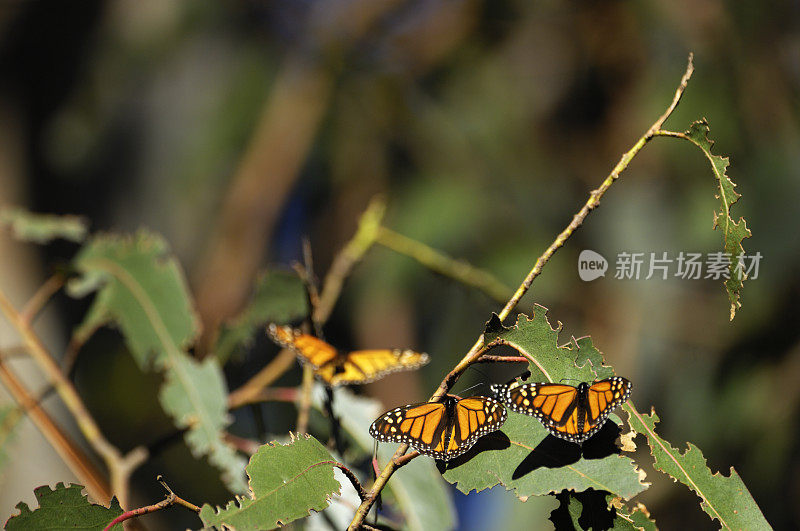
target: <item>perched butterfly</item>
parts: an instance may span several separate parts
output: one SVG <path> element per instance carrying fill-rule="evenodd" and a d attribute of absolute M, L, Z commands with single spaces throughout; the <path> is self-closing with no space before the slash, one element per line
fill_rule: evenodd
<path fill-rule="evenodd" d="M 581 383 L 576 387 L 558 383 L 496 384 L 491 386 L 492 392 L 513 411 L 537 417 L 549 432 L 558 437 L 580 444 L 600 430 L 612 410 L 628 399 L 632 386 L 630 381 L 621 377 L 614 377 L 589 384 Z"/>
<path fill-rule="evenodd" d="M 270 323 L 268 333 L 277 344 L 292 349 L 297 355 L 300 361 L 314 368 L 316 376 L 331 386 L 347 384 L 361 384 L 373 381 L 393 372 L 418 368 L 426 364 L 429 360 L 428 355 L 410 350 L 393 349 L 352 351 L 348 353 L 339 352 L 336 348 L 320 339 L 287 326 L 278 326 Z"/>
<path fill-rule="evenodd" d="M 387 412 L 373 422 L 368 432 L 378 441 L 406 443 L 421 453 L 438 459 L 447 460 L 457 457 L 471 448 L 479 438 L 500 428 L 507 418 L 507 411 L 502 404 L 491 398 L 480 396 L 474 396 L 462 399 L 452 395 L 445 395 L 443 402 L 427 402 L 402 406 Z"/>

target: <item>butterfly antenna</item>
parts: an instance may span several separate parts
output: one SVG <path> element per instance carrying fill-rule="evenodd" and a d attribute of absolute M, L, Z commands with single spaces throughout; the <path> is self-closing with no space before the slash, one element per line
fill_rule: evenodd
<path fill-rule="evenodd" d="M 482 385 L 486 385 L 486 383 L 484 382 L 479 382 L 463 390 L 459 391 L 461 393 L 465 393 L 472 389 Z"/>
<path fill-rule="evenodd" d="M 467 369 L 471 369 L 477 372 L 487 379 L 487 380 L 490 379 L 488 375 L 486 373 L 479 369 L 474 365 L 470 365 Z"/>
<path fill-rule="evenodd" d="M 474 370 L 483 376 L 486 381 L 485 381 L 479 382 L 459 392 L 464 393 L 476 387 L 483 385 L 489 385 L 485 382 L 491 380 L 490 376 L 473 365 L 472 365 L 467 368 Z"/>

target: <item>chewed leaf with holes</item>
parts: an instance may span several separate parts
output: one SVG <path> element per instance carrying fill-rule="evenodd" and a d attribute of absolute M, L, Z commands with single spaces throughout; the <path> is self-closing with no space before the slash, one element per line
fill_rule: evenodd
<path fill-rule="evenodd" d="M 97 289 L 95 300 L 75 335 L 82 341 L 101 325 L 114 323 L 118 326 L 135 360 L 144 371 L 154 367 L 165 374 L 165 382 L 159 395 L 165 411 L 174 418 L 179 427 L 188 428 L 185 439 L 196 456 L 208 455 L 211 462 L 223 471 L 223 479 L 233 492 L 243 492 L 246 488 L 243 471 L 246 462 L 222 441 L 222 430 L 228 425 L 226 388 L 222 371 L 214 359 L 198 362 L 187 354 L 187 349 L 198 333 L 199 326 L 182 272 L 176 260 L 170 255 L 163 239 L 151 233 L 140 232 L 130 238 L 110 235 L 93 238 L 76 258 L 75 266 L 83 275 L 67 286 L 72 295 L 82 295 Z"/>
<path fill-rule="evenodd" d="M 479 440 L 473 449 L 449 464 L 443 476 L 463 492 L 480 491 L 501 483 L 521 498 L 567 490 L 581 491 L 591 488 L 610 492 L 627 500 L 645 489 L 644 475 L 629 458 L 615 453 L 614 440 L 617 433 L 613 421 L 607 421 L 599 433 L 585 443 L 582 453 L 577 445 L 552 437 L 535 417 L 509 412 L 509 418 L 500 430 Z M 522 315 L 513 327 L 504 327 L 495 316 L 487 325 L 484 341 L 488 344 L 494 342 L 509 345 L 530 356 L 531 382 L 557 382 L 564 378 L 587 382 L 613 376 L 613 370 L 603 364 L 602 356 L 588 338 L 570 341 L 559 348 L 558 330 L 552 328 L 546 317 L 546 308 L 536 305 L 532 318 Z"/>
<path fill-rule="evenodd" d="M 610 505 L 615 508 L 616 514 L 614 529 L 618 530 L 655 531 L 658 529 L 654 520 L 650 517 L 650 513 L 644 505 L 638 502 L 632 510 L 617 500 L 611 499 L 611 496 L 607 496 Z"/>
<path fill-rule="evenodd" d="M 106 526 L 123 512 L 116 498 L 111 499 L 110 508 L 90 503 L 86 496 L 82 494 L 83 486 L 74 484 L 65 487 L 63 483 L 58 483 L 54 490 L 47 486 L 38 487 L 33 491 L 40 506 L 32 511 L 25 503 L 21 502 L 16 506 L 20 513 L 11 517 L 6 523 L 5 529 L 10 531 L 25 530 L 51 530 L 62 529 L 103 530 Z M 111 528 L 115 531 L 123 531 L 123 524 L 117 524 Z"/>
<path fill-rule="evenodd" d="M 7 225 L 11 228 L 15 238 L 20 240 L 43 244 L 59 238 L 79 243 L 85 239 L 87 231 L 86 221 L 82 217 L 67 215 L 61 216 L 57 215 L 33 213 L 21 208 L 5 207 L 0 212 L 0 226 Z"/>
<path fill-rule="evenodd" d="M 654 429 L 659 419 L 653 410 L 650 415 L 640 413 L 628 404 L 625 408 L 629 415 L 629 424 L 633 430 L 646 436 L 652 454 L 655 460 L 654 467 L 666 473 L 676 480 L 686 485 L 700 497 L 702 509 L 726 529 L 770 529 L 767 521 L 738 474 L 732 467 L 729 476 L 711 472 L 701 451 L 694 445 L 688 442 L 686 451 L 682 453 L 659 436 Z"/>
<path fill-rule="evenodd" d="M 745 254 L 742 245 L 743 239 L 752 236 L 742 216 L 735 222 L 730 212 L 732 205 L 737 202 L 740 196 L 735 190 L 735 184 L 726 173 L 729 163 L 728 157 L 712 155 L 711 150 L 714 143 L 707 137 L 710 130 L 708 122 L 704 119 L 694 122 L 691 126 L 683 135 L 688 140 L 701 149 L 710 163 L 718 185 L 717 197 L 720 202 L 720 208 L 714 212 L 714 229 L 719 228 L 723 234 L 723 244 L 724 252 L 730 257 L 729 276 L 725 283 L 730 303 L 730 320 L 734 318 L 736 310 L 741 306 L 740 297 L 747 265 L 739 266 L 739 257 Z"/>
<path fill-rule="evenodd" d="M 264 326 L 268 323 L 285 324 L 305 316 L 308 311 L 307 297 L 302 282 L 297 275 L 289 272 L 276 270 L 263 273 L 258 279 L 252 300 L 248 307 L 236 318 L 222 327 L 215 348 L 215 355 L 222 365 L 237 348 L 250 342 L 257 331 L 263 334 Z"/>
<path fill-rule="evenodd" d="M 589 491 L 581 494 L 559 493 L 556 497 L 559 502 L 559 507 L 552 511 L 550 518 L 556 529 L 613 529 L 617 531 L 655 531 L 657 528 L 654 521 L 650 519 L 647 509 L 640 503 L 632 510 L 621 503 L 619 499 L 607 494 L 594 491 Z"/>
<path fill-rule="evenodd" d="M 340 493 L 340 484 L 334 477 L 333 469 L 336 461 L 316 439 L 307 435 L 298 435 L 296 439 L 286 445 L 272 443 L 261 446 L 251 459 L 246 469 L 250 480 L 250 497 L 238 497 L 223 508 L 214 508 L 207 504 L 202 507 L 200 516 L 205 526 L 221 528 L 225 526 L 241 531 L 248 530 L 270 529 L 309 515 L 309 511 L 320 511 L 327 507 L 332 496 Z"/>

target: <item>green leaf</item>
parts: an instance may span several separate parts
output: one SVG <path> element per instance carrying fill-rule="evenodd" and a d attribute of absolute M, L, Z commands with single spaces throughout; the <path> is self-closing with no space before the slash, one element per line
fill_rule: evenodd
<path fill-rule="evenodd" d="M 599 459 L 587 459 L 570 443 L 547 439 L 548 432 L 536 418 L 509 412 L 509 418 L 500 431 L 479 441 L 475 452 L 468 453 L 469 459 L 452 461 L 443 476 L 463 492 L 480 491 L 501 483 L 521 498 L 566 490 L 582 491 L 590 488 L 607 491 L 627 500 L 648 487 L 643 481 L 644 475 L 629 458 L 614 453 Z M 532 319 L 520 314 L 516 326 L 508 328 L 502 327 L 495 315 L 488 324 L 484 342 L 506 344 L 526 353 L 535 361 L 530 363 L 531 381 L 559 381 L 564 378 L 588 382 L 613 375 L 613 370 L 603 364 L 602 356 L 588 337 L 574 340 L 564 346 L 558 347 L 558 333 L 561 328 L 553 329 L 547 319 L 545 308 L 536 304 Z"/>
<path fill-rule="evenodd" d="M 58 483 L 55 489 L 45 486 L 38 487 L 34 491 L 39 507 L 32 512 L 26 503 L 21 502 L 16 506 L 20 511 L 19 515 L 12 516 L 6 523 L 5 529 L 9 531 L 38 529 L 57 530 L 102 530 L 113 520 L 123 512 L 116 498 L 112 498 L 109 508 L 99 505 L 89 503 L 87 497 L 81 493 L 83 486 L 75 484 L 65 487 L 63 483 Z M 123 531 L 123 524 L 116 524 L 112 529 L 116 531 Z"/>
<path fill-rule="evenodd" d="M 8 459 L 9 454 L 8 450 L 13 441 L 19 421 L 23 416 L 21 408 L 13 406 L 0 406 L 0 474 Z"/>
<path fill-rule="evenodd" d="M 56 215 L 32 213 L 22 208 L 16 207 L 4 207 L 0 212 L 0 225 L 7 225 L 11 228 L 15 238 L 20 240 L 43 244 L 59 238 L 79 243 L 85 239 L 87 231 L 86 221 L 82 217 L 68 215 L 60 216 Z"/>
<path fill-rule="evenodd" d="M 676 480 L 686 485 L 700 497 L 703 510 L 727 529 L 768 529 L 769 525 L 748 490 L 735 470 L 731 467 L 729 476 L 711 472 L 700 449 L 688 442 L 687 449 L 683 454 L 655 433 L 655 425 L 659 420 L 654 411 L 649 415 L 640 413 L 629 403 L 623 407 L 628 413 L 628 423 L 633 430 L 646 436 L 652 454 L 655 460 L 654 467 L 666 473 Z"/>
<path fill-rule="evenodd" d="M 551 514 L 549 519 L 554 523 L 556 529 L 566 528 L 570 525 L 576 529 L 612 529 L 616 531 L 655 531 L 657 528 L 654 521 L 649 518 L 649 514 L 644 506 L 640 502 L 632 511 L 619 500 L 611 495 L 593 491 L 588 491 L 584 493 L 572 494 L 563 491 L 556 496 L 560 504 Z"/>
<path fill-rule="evenodd" d="M 446 485 L 442 480 L 433 460 L 423 456 L 413 460 L 394 474 L 384 490 L 384 503 L 394 503 L 406 519 L 404 528 L 416 531 L 431 529 L 451 529 L 455 527 L 455 510 Z M 368 432 L 370 424 L 387 409 L 373 399 L 357 396 L 346 389 L 336 389 L 333 407 L 334 413 L 340 421 L 341 430 L 362 450 L 362 454 L 372 454 L 375 442 Z M 312 404 L 315 409 L 324 411 L 325 392 L 322 385 L 317 384 L 312 395 Z M 392 456 L 398 445 L 392 444 L 380 444 L 378 454 L 381 465 L 385 465 Z"/>
<path fill-rule="evenodd" d="M 75 335 L 84 338 L 101 325 L 113 323 L 118 325 L 135 360 L 143 370 L 154 368 L 165 373 L 165 382 L 160 393 L 160 400 L 165 411 L 172 416 L 179 427 L 187 428 L 186 442 L 196 456 L 208 455 L 211 462 L 223 470 L 223 479 L 233 492 L 244 492 L 246 488 L 243 471 L 246 462 L 222 441 L 222 431 L 229 423 L 227 412 L 227 394 L 223 374 L 215 359 L 210 358 L 201 363 L 188 355 L 186 351 L 197 335 L 199 326 L 182 272 L 176 260 L 169 254 L 166 242 L 157 235 L 142 231 L 132 237 L 109 235 L 94 238 L 75 258 L 74 265 L 83 276 L 68 283 L 68 291 L 74 295 L 82 295 L 92 290 L 99 290 L 92 305 Z"/>
<path fill-rule="evenodd" d="M 305 316 L 308 312 L 307 298 L 302 282 L 296 274 L 284 271 L 275 270 L 263 273 L 257 281 L 253 298 L 249 306 L 236 318 L 222 327 L 215 348 L 215 355 L 223 366 L 235 350 L 251 341 L 257 331 L 263 332 L 264 326 L 270 322 L 285 324 Z"/>
<path fill-rule="evenodd" d="M 336 461 L 316 439 L 307 435 L 300 435 L 287 445 L 272 443 L 261 446 L 251 459 L 246 469 L 250 480 L 251 497 L 237 497 L 224 508 L 215 509 L 207 503 L 201 508 L 200 516 L 205 526 L 227 526 L 240 530 L 270 529 L 307 516 L 311 510 L 320 511 L 327 507 L 332 496 L 340 493 L 340 483 L 334 479 L 333 469 Z"/>
<path fill-rule="evenodd" d="M 716 195 L 720 202 L 720 208 L 714 212 L 714 228 L 720 228 L 723 234 L 723 245 L 724 251 L 730 257 L 729 278 L 724 282 L 730 303 L 730 319 L 733 320 L 737 309 L 741 306 L 740 293 L 746 276 L 741 268 L 737 268 L 740 256 L 744 255 L 742 244 L 743 239 L 751 236 L 751 231 L 747 229 L 745 220 L 740 216 L 737 222 L 731 217 L 730 210 L 733 204 L 737 202 L 740 196 L 735 190 L 735 184 L 728 176 L 726 172 L 729 165 L 729 157 L 715 156 L 711 152 L 714 142 L 707 137 L 710 130 L 707 120 L 703 119 L 693 123 L 683 136 L 702 150 L 706 157 L 710 161 L 713 172 L 718 184 L 718 191 Z"/>
<path fill-rule="evenodd" d="M 639 503 L 632 510 L 628 507 L 611 499 L 609 504 L 615 507 L 616 513 L 613 530 L 627 530 L 656 531 L 657 527 L 655 521 L 650 518 L 649 512 L 643 504 Z"/>
<path fill-rule="evenodd" d="M 578 458 L 570 443 L 558 441 L 552 444 L 542 444 L 548 434 L 536 418 L 518 414 L 509 414 L 509 418 L 500 430 L 508 440 L 508 447 L 503 449 L 487 449 L 479 452 L 463 463 L 451 464 L 442 476 L 466 494 L 475 489 L 479 492 L 501 483 L 521 499 L 534 495 L 545 495 L 566 489 L 578 492 L 591 488 L 610 492 L 627 500 L 646 489 L 647 485 L 642 483 L 643 475 L 630 458 L 614 454 L 598 459 Z M 486 440 L 498 440 L 497 436 L 487 436 Z M 566 446 L 569 451 L 561 451 Z"/>

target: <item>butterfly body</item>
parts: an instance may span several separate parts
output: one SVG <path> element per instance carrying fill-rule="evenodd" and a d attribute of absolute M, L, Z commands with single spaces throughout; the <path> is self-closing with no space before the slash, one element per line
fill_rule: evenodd
<path fill-rule="evenodd" d="M 410 350 L 392 349 L 361 350 L 343 353 L 323 340 L 290 327 L 270 324 L 268 330 L 270 337 L 278 344 L 294 351 L 301 362 L 313 368 L 316 376 L 330 386 L 368 383 L 393 372 L 415 369 L 424 365 L 429 361 L 428 355 Z"/>
<path fill-rule="evenodd" d="M 500 428 L 507 418 L 505 406 L 492 398 L 477 396 L 461 399 L 448 394 L 441 402 L 427 402 L 402 406 L 387 412 L 373 422 L 369 430 L 371 436 L 382 442 L 406 443 L 421 453 L 438 459 L 447 460 L 455 458 L 470 449 L 480 437 Z"/>
<path fill-rule="evenodd" d="M 590 384 L 584 382 L 575 387 L 570 385 L 554 383 L 534 383 L 491 386 L 492 392 L 513 411 L 538 418 L 549 432 L 558 437 L 580 444 L 599 431 L 613 410 L 629 398 L 632 386 L 630 381 L 621 377 L 613 377 Z"/>

